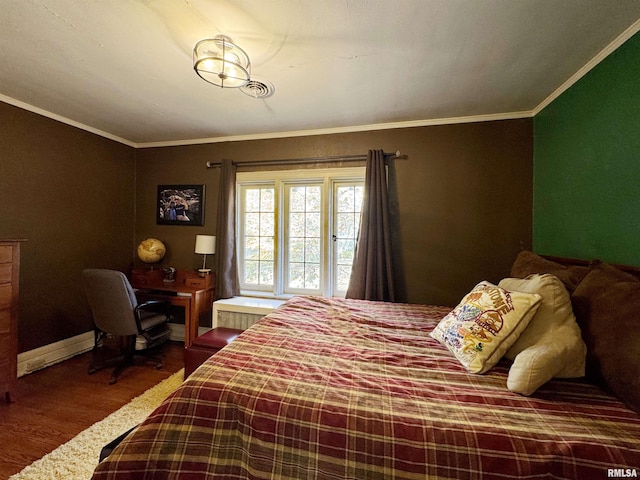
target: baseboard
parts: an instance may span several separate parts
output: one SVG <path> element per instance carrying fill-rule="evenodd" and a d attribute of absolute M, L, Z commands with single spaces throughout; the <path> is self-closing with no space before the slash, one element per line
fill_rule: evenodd
<path fill-rule="evenodd" d="M 82 334 L 24 352 L 18 354 L 17 363 L 17 376 L 20 377 L 63 361 L 80 354 L 90 351 L 94 345 L 94 333 L 91 331 Z M 170 340 L 184 342 L 184 325 L 169 323 L 171 331 Z"/>
<path fill-rule="evenodd" d="M 20 377 L 55 364 L 79 354 L 84 353 L 92 349 L 94 345 L 94 333 L 91 331 L 82 334 L 24 352 L 18 354 L 17 363 L 17 376 Z"/>

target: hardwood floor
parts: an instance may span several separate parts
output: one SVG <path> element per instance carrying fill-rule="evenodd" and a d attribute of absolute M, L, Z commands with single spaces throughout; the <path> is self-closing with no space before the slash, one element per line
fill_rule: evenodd
<path fill-rule="evenodd" d="M 159 371 L 151 365 L 136 364 L 124 370 L 115 385 L 108 385 L 112 369 L 108 368 L 90 375 L 86 372 L 93 353 L 83 354 L 18 379 L 14 403 L 7 404 L 0 398 L 0 479 L 6 479 L 67 441 L 96 422 L 102 419 L 148 389 L 183 368 L 183 343 L 169 342 L 163 346 L 162 356 L 164 365 Z"/>

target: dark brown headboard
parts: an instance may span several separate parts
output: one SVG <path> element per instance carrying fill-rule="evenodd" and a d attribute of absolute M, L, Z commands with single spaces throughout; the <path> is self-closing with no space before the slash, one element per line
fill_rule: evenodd
<path fill-rule="evenodd" d="M 598 261 L 591 261 L 579 259 L 574 259 L 565 257 L 561 257 L 546 255 L 540 255 L 544 258 L 553 261 L 562 265 L 571 266 L 571 265 L 584 266 L 591 266 Z M 640 279 L 640 267 L 624 265 L 616 264 L 609 264 L 623 271 L 631 274 L 635 276 Z"/>

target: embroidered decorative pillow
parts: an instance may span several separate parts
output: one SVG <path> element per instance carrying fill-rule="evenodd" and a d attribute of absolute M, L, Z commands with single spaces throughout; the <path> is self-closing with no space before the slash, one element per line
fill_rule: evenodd
<path fill-rule="evenodd" d="M 540 295 L 509 291 L 484 280 L 475 286 L 448 315 L 443 318 L 430 335 L 448 348 L 471 373 L 484 373 L 496 364 L 519 337 L 537 310 L 541 299 Z"/>

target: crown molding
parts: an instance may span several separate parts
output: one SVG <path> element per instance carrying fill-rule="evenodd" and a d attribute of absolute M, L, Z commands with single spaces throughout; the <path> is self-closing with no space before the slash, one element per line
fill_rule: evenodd
<path fill-rule="evenodd" d="M 220 137 L 216 137 L 174 141 L 141 143 L 136 144 L 136 148 L 147 148 L 177 146 L 242 141 L 321 135 L 338 134 L 393 129 L 406 128 L 453 124 L 483 122 L 487 121 L 506 120 L 532 117 L 532 110 L 522 112 L 516 112 L 471 116 L 396 122 L 343 127 L 304 130 L 241 135 Z"/>
<path fill-rule="evenodd" d="M 77 128 L 97 135 L 135 148 L 136 144 L 135 143 L 104 131 L 70 119 L 24 102 L 2 94 L 0 94 L 0 101 L 37 114 L 60 122 Z"/>
<path fill-rule="evenodd" d="M 533 116 L 533 111 L 514 112 L 482 115 L 431 119 L 373 124 L 354 126 L 265 133 L 181 140 L 157 142 L 134 142 L 62 116 L 5 95 L 0 94 L 0 101 L 63 123 L 137 149 L 205 144 L 241 141 L 323 135 L 394 129 L 455 124 L 515 119 L 520 118 L 528 118 Z"/>

